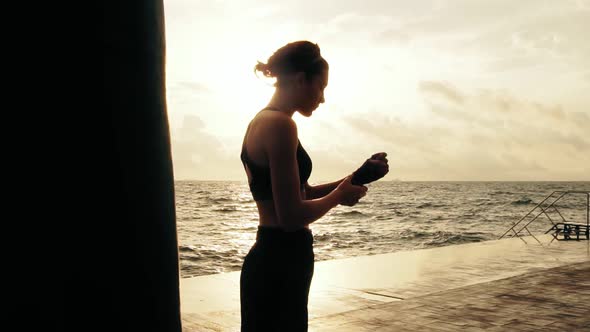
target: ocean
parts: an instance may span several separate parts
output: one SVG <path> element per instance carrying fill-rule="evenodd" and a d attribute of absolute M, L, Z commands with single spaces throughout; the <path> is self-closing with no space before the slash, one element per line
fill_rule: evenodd
<path fill-rule="evenodd" d="M 425 182 L 379 181 L 368 185 L 368 194 L 354 207 L 338 206 L 310 226 L 314 236 L 314 249 L 316 261 L 394 252 L 498 239 L 512 224 L 522 218 L 540 202 L 554 191 L 581 191 L 590 192 L 590 182 Z M 177 181 L 175 185 L 177 221 L 181 274 L 182 278 L 240 270 L 244 257 L 254 243 L 258 222 L 257 209 L 245 181 Z M 542 215 L 527 228 L 534 234 L 542 234 L 552 226 L 549 217 L 555 222 L 567 221 L 586 224 L 587 212 L 587 195 L 573 194 L 564 196 L 547 215 Z"/>

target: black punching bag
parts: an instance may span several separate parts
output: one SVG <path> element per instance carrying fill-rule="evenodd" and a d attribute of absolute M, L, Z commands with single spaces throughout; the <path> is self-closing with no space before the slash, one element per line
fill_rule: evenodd
<path fill-rule="evenodd" d="M 91 287 L 95 291 L 86 300 L 91 303 L 95 297 L 98 308 L 94 308 L 86 327 L 99 325 L 108 330 L 181 332 L 179 281 L 179 265 L 175 213 L 174 184 L 165 90 L 165 37 L 163 0 L 132 0 L 112 2 L 105 6 L 103 32 L 104 67 L 103 67 L 105 115 L 110 116 L 110 124 L 106 142 L 110 157 L 109 173 L 113 175 L 107 183 L 99 186 L 108 186 L 101 210 L 104 214 L 98 226 L 102 238 L 98 239 L 96 258 L 93 262 Z"/>

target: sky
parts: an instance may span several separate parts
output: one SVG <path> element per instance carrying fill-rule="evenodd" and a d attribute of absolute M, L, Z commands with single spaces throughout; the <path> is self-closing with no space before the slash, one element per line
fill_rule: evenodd
<path fill-rule="evenodd" d="M 336 180 L 351 173 L 375 152 L 387 151 L 391 172 L 382 180 L 423 181 L 589 181 L 590 174 L 590 0 L 484 0 L 450 0 L 384 1 L 328 0 L 265 1 L 245 0 L 164 0 L 166 27 L 166 85 L 175 178 L 179 180 L 247 180 L 239 156 L 247 124 L 258 111 L 266 106 L 274 91 L 273 81 L 255 76 L 253 68 L 257 61 L 265 62 L 275 50 L 292 41 L 307 40 L 317 43 L 330 66 L 329 84 L 325 91 L 325 102 L 308 118 L 295 114 L 300 141 L 314 162 L 310 184 Z"/>

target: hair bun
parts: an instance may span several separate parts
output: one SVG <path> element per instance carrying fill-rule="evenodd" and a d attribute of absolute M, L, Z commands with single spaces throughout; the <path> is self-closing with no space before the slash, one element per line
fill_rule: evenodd
<path fill-rule="evenodd" d="M 280 48 L 271 55 L 266 63 L 258 61 L 254 68 L 255 75 L 259 71 L 266 77 L 278 78 L 276 84 L 280 85 L 283 79 L 287 75 L 298 72 L 304 72 L 308 79 L 324 70 L 328 68 L 328 64 L 321 55 L 319 44 L 303 40 L 292 42 Z"/>
<path fill-rule="evenodd" d="M 255 64 L 254 72 L 259 71 L 266 77 L 272 77 L 273 75 L 269 67 L 269 65 L 262 62 L 258 61 L 256 65 Z"/>

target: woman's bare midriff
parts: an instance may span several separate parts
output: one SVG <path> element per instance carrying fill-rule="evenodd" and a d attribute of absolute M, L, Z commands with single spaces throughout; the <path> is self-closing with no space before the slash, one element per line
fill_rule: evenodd
<path fill-rule="evenodd" d="M 281 228 L 281 226 L 276 215 L 276 211 L 274 205 L 274 200 L 267 200 L 263 201 L 255 201 L 259 212 L 259 226 Z M 304 225 L 303 228 L 309 228 L 309 225 Z M 302 196 L 303 198 L 305 194 L 303 191 Z"/>

